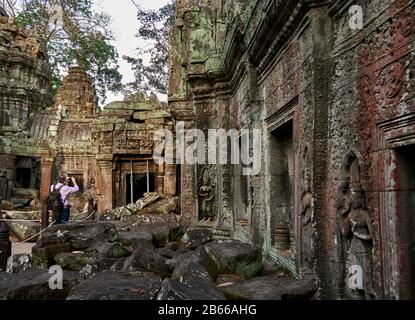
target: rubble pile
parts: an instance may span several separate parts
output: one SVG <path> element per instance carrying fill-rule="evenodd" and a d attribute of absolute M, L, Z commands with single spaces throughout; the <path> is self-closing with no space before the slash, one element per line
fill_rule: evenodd
<path fill-rule="evenodd" d="M 169 215 L 173 216 L 178 214 L 179 203 L 178 197 L 169 196 L 157 193 L 145 193 L 143 198 L 139 199 L 136 203 L 132 203 L 122 207 L 107 211 L 101 216 L 101 220 L 106 221 L 121 221 L 138 224 L 147 222 L 142 219 L 150 219 L 146 221 L 158 222 L 157 215 Z"/>
<path fill-rule="evenodd" d="M 14 258 L 10 273 L 0 273 L 0 299 L 49 299 L 94 300 L 107 299 L 124 300 L 216 300 L 235 299 L 239 300 L 274 299 L 311 299 L 316 291 L 313 279 L 297 280 L 284 275 L 269 272 L 272 268 L 264 262 L 260 249 L 235 240 L 215 240 L 211 231 L 207 229 L 194 229 L 184 230 L 176 221 L 172 220 L 172 214 L 158 214 L 158 220 L 121 219 L 117 220 L 77 222 L 52 227 L 46 230 L 33 249 L 31 262 L 27 257 Z M 48 285 L 50 266 L 59 265 L 64 271 L 63 290 L 51 290 Z M 19 260 L 25 267 L 19 267 Z"/>

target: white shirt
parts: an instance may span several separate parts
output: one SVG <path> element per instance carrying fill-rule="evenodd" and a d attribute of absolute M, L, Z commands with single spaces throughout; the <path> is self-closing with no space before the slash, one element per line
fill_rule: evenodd
<path fill-rule="evenodd" d="M 53 185 L 51 187 L 51 193 L 54 189 L 54 188 L 58 189 L 62 186 L 63 186 L 60 190 L 61 198 L 64 202 L 64 207 L 68 207 L 69 205 L 69 203 L 68 198 L 71 193 L 74 193 L 79 191 L 79 186 L 72 187 L 66 186 L 65 186 L 61 183 L 57 183 L 59 184 Z"/>

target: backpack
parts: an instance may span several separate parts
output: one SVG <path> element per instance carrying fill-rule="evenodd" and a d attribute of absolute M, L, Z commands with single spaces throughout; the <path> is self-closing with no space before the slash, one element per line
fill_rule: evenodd
<path fill-rule="evenodd" d="M 48 210 L 50 210 L 54 212 L 62 212 L 63 210 L 63 203 L 60 192 L 63 186 L 63 185 L 57 189 L 55 184 L 53 187 L 53 189 L 50 193 L 47 199 L 47 202 Z"/>

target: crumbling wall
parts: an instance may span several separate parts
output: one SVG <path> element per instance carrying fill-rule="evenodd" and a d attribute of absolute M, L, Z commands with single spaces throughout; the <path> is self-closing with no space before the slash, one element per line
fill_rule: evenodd
<path fill-rule="evenodd" d="M 2 200 L 10 200 L 14 197 L 13 190 L 16 186 L 15 182 L 18 157 L 27 157 L 39 160 L 50 152 L 47 142 L 47 133 L 44 129 L 48 127 L 48 108 L 52 103 L 50 76 L 50 72 L 44 48 L 42 44 L 35 39 L 28 36 L 25 31 L 19 28 L 2 15 L 0 19 L 0 148 L 0 166 L 2 167 L 0 193 Z"/>

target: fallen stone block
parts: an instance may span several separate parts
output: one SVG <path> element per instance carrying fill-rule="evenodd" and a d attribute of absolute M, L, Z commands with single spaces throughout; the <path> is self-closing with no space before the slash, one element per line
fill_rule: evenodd
<path fill-rule="evenodd" d="M 57 254 L 67 252 L 71 252 L 71 248 L 70 243 L 60 243 L 54 244 L 44 246 L 42 245 L 37 245 L 32 248 L 32 253 L 33 265 L 35 268 L 46 269 L 55 264 L 56 263 L 54 259 Z"/>
<path fill-rule="evenodd" d="M 317 288 L 313 281 L 309 279 L 298 280 L 287 277 L 268 276 L 266 277 L 260 277 L 249 280 L 243 283 L 226 286 L 220 288 L 224 295 L 230 300 L 308 300 L 312 299 L 316 292 Z"/>
<path fill-rule="evenodd" d="M 145 193 L 143 198 L 139 199 L 135 204 L 137 209 L 140 210 L 149 205 L 159 200 L 164 198 L 164 195 L 156 193 Z"/>
<path fill-rule="evenodd" d="M 148 205 L 141 209 L 138 209 L 137 214 L 142 214 L 140 215 L 149 214 L 159 214 L 164 215 L 169 214 L 175 211 L 177 207 L 175 198 L 164 198 L 166 199 L 161 199 L 153 203 Z"/>
<path fill-rule="evenodd" d="M 39 212 L 33 211 L 2 211 L 6 214 L 6 218 L 8 219 L 15 220 L 33 220 L 41 218 Z"/>
<path fill-rule="evenodd" d="M 121 207 L 113 210 L 113 215 L 115 216 L 116 220 L 120 220 L 125 217 L 130 216 L 134 213 L 131 211 L 126 207 Z"/>
<path fill-rule="evenodd" d="M 177 281 L 190 287 L 200 292 L 206 296 L 210 300 L 225 300 L 225 297 L 217 287 L 214 281 L 208 272 L 205 267 L 198 263 L 193 263 L 189 264 L 183 263 L 177 266 L 174 271 L 171 278 L 173 281 Z"/>
<path fill-rule="evenodd" d="M 135 214 L 138 210 L 137 206 L 134 204 L 130 204 L 126 205 L 126 208 L 133 214 Z"/>
<path fill-rule="evenodd" d="M 168 243 L 177 240 L 182 234 L 182 229 L 179 224 L 173 223 L 156 223 L 152 224 L 147 224 L 139 225 L 131 227 L 131 233 L 150 233 L 152 236 L 152 240 L 154 244 L 158 247 L 162 247 Z"/>
<path fill-rule="evenodd" d="M 116 259 L 128 257 L 131 255 L 131 252 L 125 248 L 122 244 L 118 243 L 114 243 L 116 244 L 112 244 L 110 248 L 108 250 L 106 256 L 108 258 L 116 258 Z"/>
<path fill-rule="evenodd" d="M 38 242 L 41 245 L 45 245 L 63 243 L 69 243 L 71 247 L 71 251 L 83 251 L 92 245 L 96 242 L 105 242 L 108 238 L 108 233 L 107 235 L 108 228 L 107 224 L 103 222 L 88 221 L 86 222 L 74 222 L 53 226 L 45 231 Z"/>
<path fill-rule="evenodd" d="M 130 226 L 133 226 L 147 224 L 168 223 L 177 223 L 176 216 L 177 215 L 171 214 L 164 215 L 156 214 L 135 214 L 137 215 L 127 216 L 129 217 L 124 217 L 123 222 L 124 222 Z"/>
<path fill-rule="evenodd" d="M 103 271 L 108 270 L 117 271 L 121 271 L 125 262 L 126 258 L 117 259 L 113 258 L 99 258 L 92 263 L 87 265 L 82 268 L 79 272 L 85 279 L 88 279 L 97 274 Z"/>
<path fill-rule="evenodd" d="M 119 235 L 119 240 L 122 245 L 128 248 L 132 251 L 136 250 L 139 246 L 139 242 L 142 240 L 146 240 L 152 242 L 153 238 L 153 236 L 150 232 L 144 231 L 137 231 L 133 232 L 129 231 L 131 232 L 120 232 Z"/>
<path fill-rule="evenodd" d="M 28 221 L 22 222 L 18 221 L 20 222 L 7 222 L 8 226 L 9 226 L 12 233 L 21 241 L 26 241 L 30 239 L 34 242 L 38 239 L 36 235 L 40 232 L 41 228 L 40 224 L 41 223 Z"/>
<path fill-rule="evenodd" d="M 63 272 L 63 278 L 62 289 L 56 290 L 50 288 L 49 281 L 53 274 L 49 274 L 49 270 L 40 270 L 30 269 L 17 274 L 13 274 L 3 280 L 0 276 L 0 299 L 11 300 L 65 300 L 67 297 L 71 289 L 83 280 L 81 276 L 76 272 L 66 271 Z"/>
<path fill-rule="evenodd" d="M 152 243 L 146 240 L 142 240 L 139 245 L 139 247 L 130 257 L 126 259 L 124 264 L 123 271 L 150 271 L 155 273 L 163 278 L 171 276 L 173 269 L 166 263 L 166 259 L 159 255 L 155 250 Z"/>
<path fill-rule="evenodd" d="M 149 272 L 126 272 L 102 271 L 89 279 L 72 288 L 72 290 L 67 300 L 154 300 L 161 287 L 161 280 L 159 276 Z"/>
<path fill-rule="evenodd" d="M 168 278 L 163 281 L 162 286 L 157 296 L 157 300 L 202 300 L 206 301 L 212 298 L 204 292 L 199 291 L 189 286 L 172 280 Z"/>
<path fill-rule="evenodd" d="M 190 249 L 195 249 L 200 246 L 210 242 L 214 240 L 213 234 L 211 230 L 207 229 L 194 229 L 190 230 L 187 230 L 185 234 L 183 236 L 181 240 L 181 243 Z"/>
<path fill-rule="evenodd" d="M 261 250 L 249 244 L 234 240 L 219 240 L 208 243 L 204 246 L 207 253 L 214 262 L 217 269 L 216 274 L 235 274 L 244 277 L 251 278 L 259 274 L 262 268 L 262 257 Z"/>
<path fill-rule="evenodd" d="M 11 256 L 8 260 L 6 272 L 11 273 L 19 273 L 28 269 L 31 269 L 33 265 L 32 256 L 28 254 L 16 254 Z"/>
<path fill-rule="evenodd" d="M 87 265 L 93 263 L 97 259 L 98 255 L 95 253 L 74 252 L 70 253 L 60 253 L 55 256 L 54 259 L 57 265 L 61 266 L 65 270 L 77 271 L 78 272 Z"/>
<path fill-rule="evenodd" d="M 185 248 L 179 248 L 176 252 L 176 254 L 173 259 L 167 260 L 167 264 L 174 269 L 181 264 L 185 264 L 198 263 L 205 267 L 209 274 L 215 279 L 218 274 L 218 270 L 216 264 L 209 256 L 206 252 L 204 247 L 202 246 L 193 251 Z"/>

